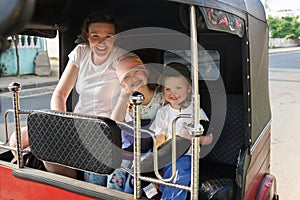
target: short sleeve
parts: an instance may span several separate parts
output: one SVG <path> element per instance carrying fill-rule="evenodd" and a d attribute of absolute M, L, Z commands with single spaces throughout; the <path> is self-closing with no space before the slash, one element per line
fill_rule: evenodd
<path fill-rule="evenodd" d="M 84 56 L 84 55 L 87 51 L 88 46 L 87 48 L 86 44 L 80 44 L 76 46 L 71 52 L 68 56 L 69 57 L 69 61 L 70 61 L 75 65 L 78 67 L 80 67 L 80 65 Z"/>
<path fill-rule="evenodd" d="M 201 108 L 200 111 L 200 119 L 205 121 L 209 121 L 209 120 L 204 110 Z"/>
<path fill-rule="evenodd" d="M 114 47 L 112 51 L 111 61 L 111 65 L 113 69 L 116 69 L 116 61 L 121 58 L 125 55 L 129 53 L 127 50 L 117 47 Z"/>
<path fill-rule="evenodd" d="M 157 115 L 155 119 L 151 125 L 149 129 L 155 133 L 155 135 L 162 134 L 167 134 L 168 130 L 167 129 L 167 125 L 166 121 L 167 121 L 164 115 L 164 113 L 162 109 L 160 109 L 157 111 Z"/>

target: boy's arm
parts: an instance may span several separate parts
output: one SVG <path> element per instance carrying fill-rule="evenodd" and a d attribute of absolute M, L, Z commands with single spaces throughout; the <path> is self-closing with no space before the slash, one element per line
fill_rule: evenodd
<path fill-rule="evenodd" d="M 124 121 L 126 114 L 128 104 L 130 95 L 131 94 L 123 91 L 122 91 L 115 107 L 112 113 L 110 118 L 115 121 Z"/>
<path fill-rule="evenodd" d="M 164 134 L 157 134 L 156 137 L 156 147 L 160 146 L 160 145 L 166 141 L 166 135 Z"/>
<path fill-rule="evenodd" d="M 211 132 L 210 134 L 203 136 L 205 135 L 200 136 L 200 141 L 199 141 L 201 145 L 208 145 L 212 143 L 213 139 L 213 135 Z"/>
<path fill-rule="evenodd" d="M 154 120 L 149 128 L 149 129 L 155 133 L 156 143 L 156 147 L 157 147 L 166 141 L 167 137 L 166 139 L 167 135 L 165 134 L 167 131 L 166 122 L 166 118 L 162 109 L 161 107 L 157 112 L 157 114 L 155 120 Z"/>

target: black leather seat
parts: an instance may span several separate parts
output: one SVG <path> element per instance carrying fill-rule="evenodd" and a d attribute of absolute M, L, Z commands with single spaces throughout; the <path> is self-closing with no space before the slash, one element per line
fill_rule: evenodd
<path fill-rule="evenodd" d="M 30 147 L 33 155 L 39 159 L 42 160 L 86 171 L 88 171 L 100 174 L 109 174 L 113 172 L 113 170 L 120 167 L 122 158 L 121 153 L 121 133 L 120 129 L 115 122 L 107 118 L 82 115 L 77 114 L 52 111 L 37 111 L 32 113 L 28 117 L 28 127 Z"/>
<path fill-rule="evenodd" d="M 200 191 L 200 199 L 218 200 L 235 199 L 235 196 L 237 185 L 235 181 L 239 157 L 243 155 L 243 151 L 245 142 L 244 118 L 245 120 L 243 101 L 242 95 L 227 95 L 226 117 L 225 118 L 224 126 L 216 144 L 212 149 L 200 162 L 200 178 L 201 182 Z M 203 102 L 202 106 L 208 114 L 211 108 L 210 106 L 210 102 Z M 209 98 L 202 96 L 204 100 Z M 211 123 L 218 123 L 216 120 Z"/>

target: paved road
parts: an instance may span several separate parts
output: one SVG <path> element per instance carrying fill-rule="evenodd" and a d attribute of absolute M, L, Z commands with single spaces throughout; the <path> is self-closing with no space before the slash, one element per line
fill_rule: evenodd
<path fill-rule="evenodd" d="M 300 141 L 299 127 L 300 119 L 300 52 L 294 52 L 292 53 L 283 53 L 270 55 L 269 64 L 270 93 L 273 119 L 272 124 L 271 164 L 271 171 L 277 178 L 277 183 L 280 196 L 280 199 L 285 200 L 295 200 L 300 199 L 300 186 L 299 182 L 300 178 L 300 155 L 299 151 Z"/>
<path fill-rule="evenodd" d="M 19 95 L 20 103 L 20 109 L 23 110 L 47 109 L 50 107 L 50 99 L 55 86 L 51 86 L 47 87 L 44 87 L 32 89 L 22 90 Z M 4 139 L 3 131 L 5 130 L 4 125 L 4 114 L 7 109 L 11 109 L 13 108 L 12 101 L 12 93 L 8 92 L 4 92 L 6 93 L 0 93 L 0 140 L 3 141 Z M 13 121 L 13 113 L 10 113 L 9 116 L 9 132 L 15 131 L 15 127 Z M 21 124 L 24 125 L 26 124 L 26 115 L 21 115 Z"/>

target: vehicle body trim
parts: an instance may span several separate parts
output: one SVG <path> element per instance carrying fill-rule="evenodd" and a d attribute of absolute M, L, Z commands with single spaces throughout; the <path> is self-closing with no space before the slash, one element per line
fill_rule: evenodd
<path fill-rule="evenodd" d="M 261 140 L 268 131 L 266 131 L 270 128 L 272 120 L 271 118 L 269 121 L 261 132 L 259 136 L 253 144 L 254 145 L 251 145 L 250 150 L 250 154 L 251 156 L 260 142 Z"/>

